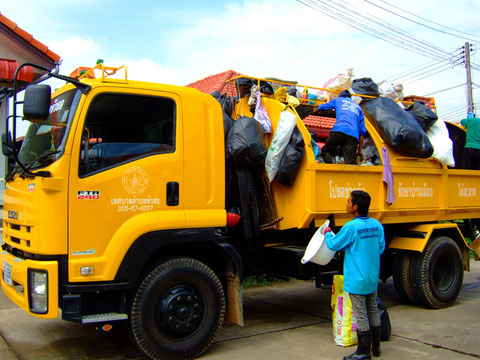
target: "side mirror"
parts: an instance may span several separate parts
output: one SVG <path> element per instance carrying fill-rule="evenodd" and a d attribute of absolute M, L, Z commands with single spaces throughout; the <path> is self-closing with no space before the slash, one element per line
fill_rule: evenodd
<path fill-rule="evenodd" d="M 12 147 L 13 142 L 11 138 L 11 135 L 9 131 L 7 135 L 7 133 L 3 133 L 2 136 L 2 152 L 4 156 L 9 157 L 13 155 L 13 145 Z"/>
<path fill-rule="evenodd" d="M 40 85 L 31 85 L 26 88 L 24 96 L 23 113 L 25 118 L 32 122 L 40 122 L 45 120 L 48 118 L 51 99 L 51 87 L 48 85 L 42 84 Z"/>

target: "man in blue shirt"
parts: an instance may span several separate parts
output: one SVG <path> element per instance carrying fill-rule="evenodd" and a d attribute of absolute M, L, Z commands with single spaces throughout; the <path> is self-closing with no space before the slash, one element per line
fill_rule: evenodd
<path fill-rule="evenodd" d="M 358 156 L 363 160 L 363 155 L 362 150 L 364 138 L 367 132 L 365 125 L 364 115 L 360 106 L 351 99 L 350 91 L 346 90 L 340 93 L 339 97 L 333 99 L 327 103 L 318 106 L 318 110 L 326 110 L 335 109 L 336 117 L 336 121 L 324 146 L 321 150 L 321 155 L 326 163 L 333 163 L 333 156 L 338 146 L 341 146 L 345 164 L 356 164 L 357 150 L 358 146 Z"/>
<path fill-rule="evenodd" d="M 358 360 L 371 359 L 370 346 L 374 356 L 380 356 L 380 346 L 381 324 L 376 299 L 380 268 L 380 255 L 385 251 L 385 240 L 383 227 L 379 221 L 368 217 L 368 212 L 371 200 L 370 195 L 363 191 L 356 190 L 351 192 L 351 196 L 346 203 L 346 211 L 356 217 L 352 220 L 346 223 L 335 236 L 329 228 L 324 229 L 326 246 L 333 251 L 344 251 L 345 255 L 343 268 L 344 276 L 344 290 L 349 293 L 353 311 L 357 320 L 357 326 L 358 347 L 355 353 L 343 359 L 346 360 Z"/>

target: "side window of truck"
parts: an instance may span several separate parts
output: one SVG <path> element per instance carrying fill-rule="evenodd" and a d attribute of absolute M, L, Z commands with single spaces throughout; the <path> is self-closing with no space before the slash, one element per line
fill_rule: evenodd
<path fill-rule="evenodd" d="M 82 133 L 82 137 L 79 164 L 79 176 L 85 176 L 147 156 L 163 153 L 175 152 L 175 127 L 176 105 L 173 99 L 159 97 L 123 94 L 101 94 L 94 98 L 89 108 Z"/>

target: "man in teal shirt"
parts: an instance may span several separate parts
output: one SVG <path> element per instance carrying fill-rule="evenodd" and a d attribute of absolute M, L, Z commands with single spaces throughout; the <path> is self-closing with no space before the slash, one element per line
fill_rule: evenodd
<path fill-rule="evenodd" d="M 368 217 L 368 213 L 371 200 L 370 195 L 363 191 L 356 190 L 351 192 L 351 195 L 347 202 L 346 207 L 347 212 L 356 218 L 346 223 L 335 236 L 329 228 L 324 229 L 326 246 L 333 251 L 345 251 L 343 271 L 344 275 L 344 290 L 350 294 L 353 312 L 357 320 L 357 329 L 358 347 L 355 353 L 343 359 L 346 360 L 364 360 L 371 359 L 371 344 L 373 356 L 380 356 L 380 346 L 381 324 L 376 298 L 380 269 L 380 255 L 385 251 L 385 239 L 383 227 L 379 221 Z"/>
<path fill-rule="evenodd" d="M 467 128 L 466 138 L 466 142 L 462 160 L 462 168 L 469 169 L 480 170 L 480 118 L 476 118 L 474 113 L 469 113 L 467 118 L 460 121 L 460 124 Z"/>

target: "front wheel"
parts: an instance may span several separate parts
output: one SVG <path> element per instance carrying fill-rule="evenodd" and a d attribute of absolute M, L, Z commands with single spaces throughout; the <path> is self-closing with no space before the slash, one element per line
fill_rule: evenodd
<path fill-rule="evenodd" d="M 204 264 L 191 258 L 174 258 L 161 264 L 148 274 L 140 285 L 133 299 L 130 316 L 131 334 L 137 346 L 151 359 L 192 359 L 199 356 L 206 351 L 213 341 L 223 322 L 225 310 L 225 299 L 222 285 L 214 272 Z"/>
<path fill-rule="evenodd" d="M 415 294 L 421 305 L 433 308 L 443 308 L 452 304 L 457 297 L 461 289 L 463 281 L 463 265 L 461 251 L 457 244 L 451 238 L 441 236 L 432 239 L 427 245 L 423 253 L 414 256 L 412 266 L 412 281 Z"/>

